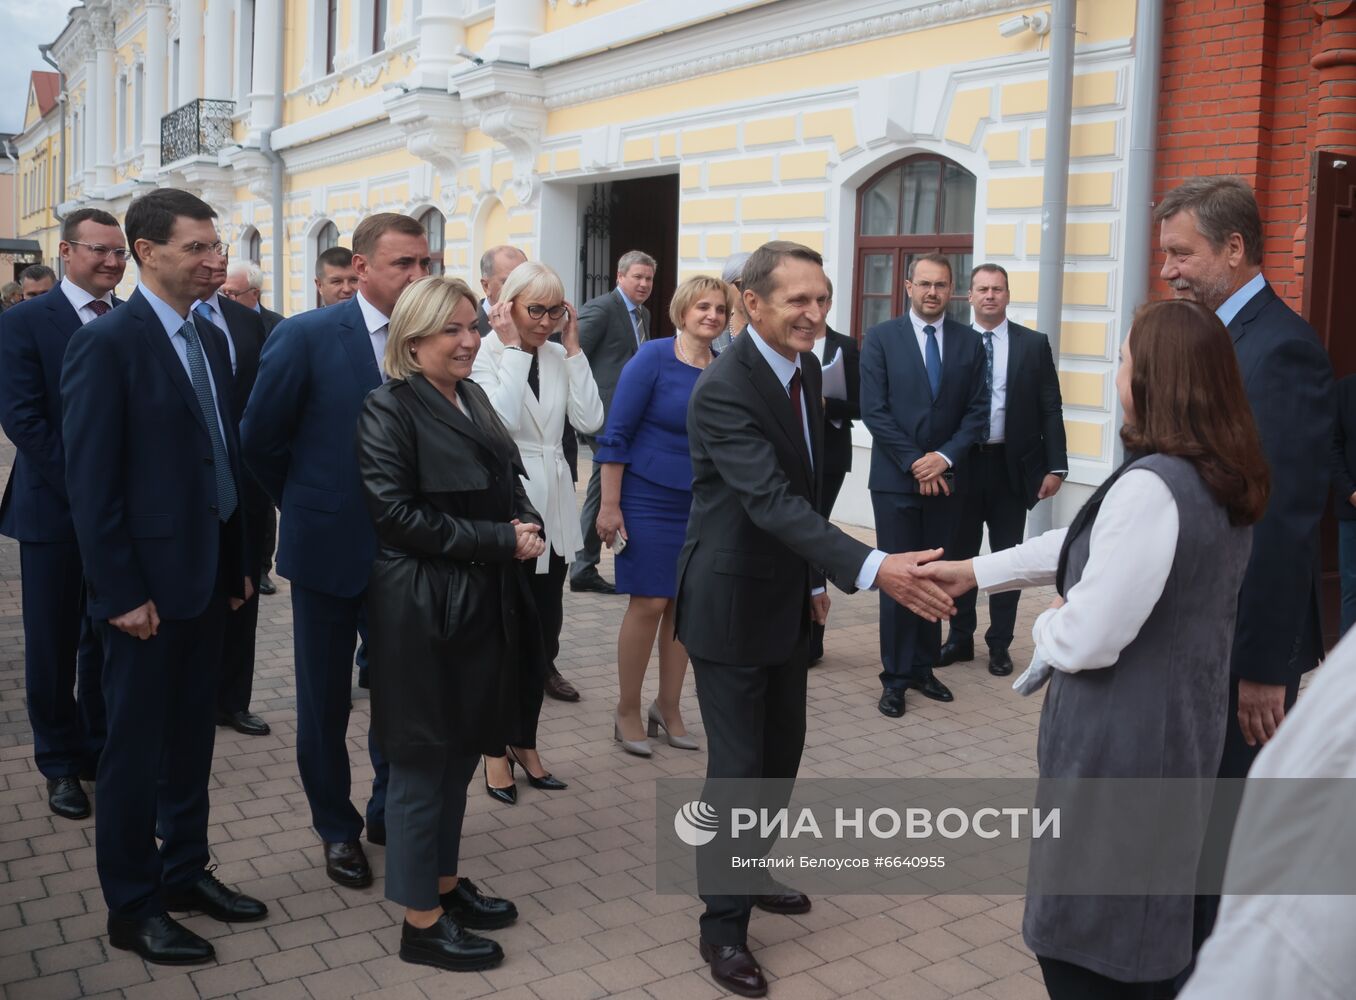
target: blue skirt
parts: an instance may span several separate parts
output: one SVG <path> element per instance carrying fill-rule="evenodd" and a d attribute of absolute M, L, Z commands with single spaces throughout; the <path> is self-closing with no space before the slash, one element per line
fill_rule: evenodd
<path fill-rule="evenodd" d="M 623 477 L 620 504 L 628 540 L 625 550 L 614 559 L 617 592 L 640 596 L 671 598 L 676 596 L 678 558 L 685 539 L 692 494 L 689 490 L 672 489 L 642 478 L 627 468 Z"/>

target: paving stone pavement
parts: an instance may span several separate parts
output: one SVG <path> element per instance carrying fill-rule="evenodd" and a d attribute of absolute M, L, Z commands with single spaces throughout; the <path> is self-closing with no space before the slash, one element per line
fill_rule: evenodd
<path fill-rule="evenodd" d="M 462 871 L 488 891 L 515 899 L 522 917 L 513 928 L 493 933 L 508 955 L 504 965 L 490 972 L 454 974 L 405 964 L 397 957 L 400 909 L 383 899 L 384 849 L 367 848 L 378 880 L 367 890 L 342 889 L 327 879 L 296 769 L 291 615 L 286 582 L 260 609 L 254 709 L 272 725 L 272 735 L 256 739 L 217 729 L 209 837 L 219 878 L 269 903 L 267 921 L 231 927 L 195 915 L 186 924 L 216 944 L 218 964 L 191 970 L 155 967 L 106 944 L 106 912 L 94 868 L 93 819 L 73 823 L 50 815 L 42 777 L 33 765 L 23 686 L 18 545 L 0 541 L 0 997 L 16 1000 L 86 996 L 141 998 L 298 998 L 567 1000 L 613 996 L 630 1000 L 706 1000 L 723 995 L 704 971 L 696 946 L 699 901 L 654 892 L 654 778 L 702 776 L 706 755 L 659 746 L 649 761 L 625 755 L 612 742 L 616 635 L 626 598 L 566 592 L 560 670 L 582 690 L 580 704 L 545 701 L 538 738 L 544 763 L 571 788 L 550 794 L 520 784 L 517 806 L 495 805 L 473 781 L 465 824 Z M 749 942 L 769 976 L 772 1000 L 816 1000 L 827 997 L 992 1000 L 1036 1000 L 1045 996 L 1038 970 L 1019 933 L 1023 902 L 1017 897 L 820 896 L 806 916 L 754 915 Z M 891 721 L 878 714 L 877 596 L 834 593 L 826 659 L 811 671 L 803 776 L 1032 776 L 1040 698 L 1020 699 L 979 660 L 943 671 L 957 699 L 947 706 L 911 694 L 905 718 Z M 372 773 L 364 747 L 369 718 L 366 693 L 355 689 L 349 740 L 356 803 L 364 804 Z M 1019 664 L 1030 656 L 1030 622 L 1051 596 L 1039 590 L 1023 598 L 1014 655 Z M 703 737 L 690 673 L 682 704 L 689 729 Z M 9 469 L 13 449 L 0 439 L 0 468 Z M 656 668 L 652 663 L 645 698 L 653 697 Z"/>

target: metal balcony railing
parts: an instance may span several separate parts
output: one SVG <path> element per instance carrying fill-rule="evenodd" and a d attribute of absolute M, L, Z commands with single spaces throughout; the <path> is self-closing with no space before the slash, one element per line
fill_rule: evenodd
<path fill-rule="evenodd" d="M 195 156 L 214 156 L 232 141 L 232 117 L 234 110 L 234 101 L 197 99 L 174 110 L 161 118 L 161 154 L 160 161 L 162 166 Z"/>

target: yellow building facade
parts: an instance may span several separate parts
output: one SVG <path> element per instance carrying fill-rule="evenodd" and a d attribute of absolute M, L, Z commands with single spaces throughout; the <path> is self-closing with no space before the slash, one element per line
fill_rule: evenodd
<path fill-rule="evenodd" d="M 1050 63 L 1042 34 L 1006 29 L 1049 8 L 1014 0 L 84 0 L 50 50 L 64 72 L 65 131 L 48 126 L 47 162 L 68 164 L 47 212 L 20 219 L 20 232 L 53 247 L 56 217 L 85 203 L 120 211 L 148 185 L 177 185 L 196 191 L 216 208 L 234 257 L 255 257 L 267 273 L 266 302 L 288 315 L 315 304 L 311 275 L 317 254 L 333 242 L 346 243 L 363 215 L 391 209 L 423 218 L 447 272 L 474 280 L 479 253 L 495 243 L 511 242 L 559 270 L 573 299 L 602 291 L 619 252 L 638 246 L 657 256 L 668 287 L 693 272 L 719 272 L 726 255 L 775 238 L 795 239 L 822 251 L 837 293 L 830 325 L 857 333 L 902 307 L 902 271 L 910 254 L 941 248 L 961 267 L 991 259 L 1010 271 L 1014 319 L 1034 322 Z M 1083 0 L 1078 4 L 1061 367 L 1073 483 L 1099 483 L 1113 463 L 1116 417 L 1112 377 L 1125 304 L 1121 298 L 1136 4 L 1133 0 Z M 847 520 L 870 523 L 862 453 L 837 510 Z"/>

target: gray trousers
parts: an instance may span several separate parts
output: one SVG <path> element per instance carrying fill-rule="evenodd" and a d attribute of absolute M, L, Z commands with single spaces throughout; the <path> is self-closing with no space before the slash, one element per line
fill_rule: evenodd
<path fill-rule="evenodd" d="M 428 911 L 439 906 L 438 878 L 458 875 L 459 846 L 469 784 L 480 756 L 450 751 L 433 751 L 415 764 L 391 762 L 386 807 L 387 856 L 386 875 L 386 898 L 407 908 Z"/>
<path fill-rule="evenodd" d="M 600 509 L 601 493 L 600 471 L 602 466 L 591 457 L 592 469 L 586 489 L 585 499 L 580 511 L 581 531 L 584 541 L 583 546 L 576 554 L 569 573 L 571 579 L 577 578 L 591 570 L 595 571 L 600 561 L 602 544 L 597 532 L 596 523 Z M 580 439 L 589 444 L 591 449 L 596 448 L 596 438 L 586 438 L 581 435 Z"/>

